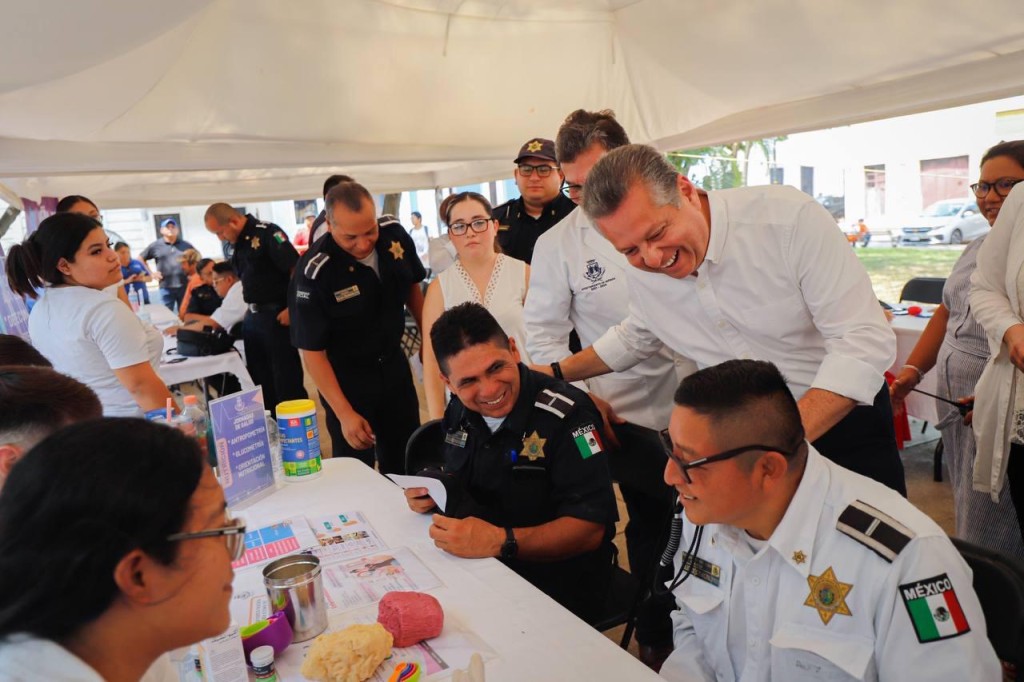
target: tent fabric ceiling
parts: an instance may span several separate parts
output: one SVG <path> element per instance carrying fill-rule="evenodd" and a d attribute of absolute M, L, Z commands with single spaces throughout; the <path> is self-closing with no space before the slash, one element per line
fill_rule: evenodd
<path fill-rule="evenodd" d="M 83 192 L 107 208 L 314 196 L 326 174 L 348 171 L 376 192 L 453 185 L 508 176 L 515 151 L 530 136 L 553 136 L 563 117 L 575 108 L 613 108 L 633 139 L 669 149 L 825 127 L 1020 94 L 1024 61 L 1024 15 L 1019 0 L 991 0 L 983 8 L 949 0 L 768 0 L 727 3 L 698 0 L 182 0 L 89 0 L 81 3 L 6 0 L 0 60 L 11 67 L 0 74 L 0 181 L 27 198 Z"/>

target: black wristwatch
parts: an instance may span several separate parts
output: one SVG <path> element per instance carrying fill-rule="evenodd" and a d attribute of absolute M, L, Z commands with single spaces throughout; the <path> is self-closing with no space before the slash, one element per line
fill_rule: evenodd
<path fill-rule="evenodd" d="M 563 372 L 560 366 L 560 362 L 551 362 L 550 365 L 554 378 L 561 380 L 564 380 Z"/>
<path fill-rule="evenodd" d="M 518 553 L 518 544 L 513 531 L 511 527 L 505 527 L 506 539 L 501 548 L 501 559 L 513 559 Z"/>

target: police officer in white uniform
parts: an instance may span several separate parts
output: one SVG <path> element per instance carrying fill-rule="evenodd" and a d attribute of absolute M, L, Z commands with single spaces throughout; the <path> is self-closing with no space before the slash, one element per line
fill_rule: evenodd
<path fill-rule="evenodd" d="M 914 680 L 1000 680 L 1000 665 L 986 634 L 986 623 L 972 585 L 972 573 L 939 526 L 891 489 L 828 461 L 806 442 L 797 404 L 777 368 L 765 361 L 733 360 L 694 373 L 680 384 L 667 436 L 672 461 L 666 466 L 665 480 L 674 486 L 685 509 L 675 575 L 669 586 L 681 607 L 675 616 L 675 650 L 660 671 L 667 680 L 693 681 Z"/>

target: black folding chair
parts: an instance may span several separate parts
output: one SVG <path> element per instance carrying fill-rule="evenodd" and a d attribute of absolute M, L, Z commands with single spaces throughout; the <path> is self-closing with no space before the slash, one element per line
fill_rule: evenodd
<path fill-rule="evenodd" d="M 603 632 L 624 624 L 626 625 L 620 645 L 623 649 L 627 649 L 635 630 L 637 613 L 644 591 L 641 582 L 618 564 L 618 548 L 613 546 L 613 560 L 612 575 L 604 606 L 597 618 L 589 624 L 599 631 Z"/>
<path fill-rule="evenodd" d="M 998 657 L 1002 660 L 1015 665 L 1018 671 L 1015 679 L 1019 682 L 1024 680 L 1024 565 L 998 552 L 957 539 L 951 538 L 954 544 L 973 571 L 973 585 L 978 597 L 985 617 L 988 637 Z"/>
<path fill-rule="evenodd" d="M 942 302 L 942 292 L 946 279 L 935 277 L 918 277 L 910 279 L 904 286 L 900 296 L 900 303 L 905 300 L 922 303 L 933 304 L 938 304 Z"/>
<path fill-rule="evenodd" d="M 436 468 L 440 469 L 443 463 L 443 457 L 441 452 L 444 436 L 442 421 L 438 419 L 429 421 L 423 424 L 414 431 L 406 445 L 405 471 L 406 475 L 414 475 L 427 468 Z"/>

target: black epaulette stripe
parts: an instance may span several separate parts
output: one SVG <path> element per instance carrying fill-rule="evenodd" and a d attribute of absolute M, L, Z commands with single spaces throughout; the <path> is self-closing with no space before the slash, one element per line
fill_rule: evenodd
<path fill-rule="evenodd" d="M 915 536 L 914 532 L 888 515 L 860 500 L 855 500 L 840 515 L 836 526 L 838 530 L 871 549 L 884 559 L 891 563 Z"/>
<path fill-rule="evenodd" d="M 315 280 L 320 270 L 323 266 L 330 258 L 327 254 L 319 253 L 310 258 L 304 270 L 304 275 L 311 280 Z"/>

